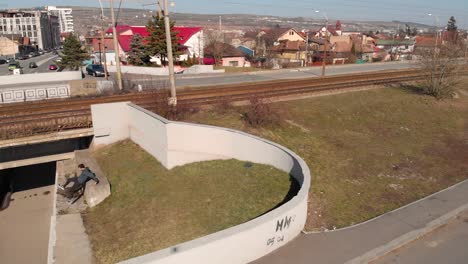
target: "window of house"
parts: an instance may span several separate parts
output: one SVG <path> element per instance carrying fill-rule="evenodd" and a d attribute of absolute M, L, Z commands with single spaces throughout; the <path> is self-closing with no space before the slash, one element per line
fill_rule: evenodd
<path fill-rule="evenodd" d="M 239 66 L 239 62 L 237 61 L 229 61 L 229 66 L 234 67 L 238 67 Z"/>
<path fill-rule="evenodd" d="M 26 29 L 25 25 L 22 25 L 22 30 L 25 31 Z"/>
<path fill-rule="evenodd" d="M 28 32 L 28 37 L 32 38 L 30 37 L 32 37 L 32 33 L 30 32 Z"/>
<path fill-rule="evenodd" d="M 18 19 L 20 18 L 16 19 L 16 24 L 20 24 L 20 19 Z"/>
<path fill-rule="evenodd" d="M 37 26 L 35 25 L 33 25 L 33 30 L 37 30 Z"/>
<path fill-rule="evenodd" d="M 37 31 L 32 32 L 34 33 L 34 37 L 37 37 Z"/>
<path fill-rule="evenodd" d="M 27 30 L 31 31 L 29 30 L 31 30 L 31 25 L 27 25 Z"/>
<path fill-rule="evenodd" d="M 294 35 L 294 33 L 295 32 L 291 31 L 290 30 L 289 35 Z"/>

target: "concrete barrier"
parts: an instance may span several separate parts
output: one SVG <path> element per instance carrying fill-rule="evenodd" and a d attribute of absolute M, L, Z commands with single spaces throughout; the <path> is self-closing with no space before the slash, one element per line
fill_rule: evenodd
<path fill-rule="evenodd" d="M 150 67 L 130 66 L 121 66 L 121 70 L 122 74 L 131 74 L 152 75 L 168 75 L 168 68 L 156 67 Z M 108 66 L 108 71 L 112 73 L 112 72 L 116 72 L 116 66 Z"/>
<path fill-rule="evenodd" d="M 123 262 L 130 263 L 246 263 L 259 258 L 282 246 L 296 237 L 302 230 L 305 224 L 307 213 L 308 192 L 310 184 L 310 174 L 309 169 L 303 160 L 293 152 L 277 144 L 239 131 L 216 127 L 169 121 L 159 116 L 127 102 L 102 105 L 92 105 L 93 122 L 96 136 L 93 143 L 96 146 L 113 143 L 123 139 L 128 138 L 135 142 L 161 162 L 167 169 L 193 162 L 218 159 L 235 159 L 271 165 L 292 175 L 301 186 L 298 194 L 285 204 L 276 209 L 246 223 L 200 238 Z M 119 121 L 115 120 L 114 116 L 119 116 Z"/>
<path fill-rule="evenodd" d="M 224 73 L 225 71 L 224 69 L 218 70 L 214 70 L 213 65 L 193 65 L 193 66 L 189 68 L 184 71 L 184 74 L 196 74 L 213 73 Z"/>
<path fill-rule="evenodd" d="M 168 68 L 154 67 L 127 66 L 121 66 L 121 70 L 123 74 L 134 74 L 147 75 L 168 76 Z M 224 73 L 225 71 L 224 69 L 220 70 L 214 70 L 212 65 L 194 65 L 184 70 L 184 74 L 195 74 L 218 73 Z M 116 72 L 116 66 L 108 66 L 108 72 Z"/>
<path fill-rule="evenodd" d="M 0 76 L 0 83 L 2 86 L 24 84 L 36 84 L 42 82 L 60 82 L 65 81 L 63 82 L 74 80 L 78 80 L 82 79 L 81 71 L 70 71 L 68 72 L 58 72 L 44 73 L 26 74 L 16 75 Z"/>

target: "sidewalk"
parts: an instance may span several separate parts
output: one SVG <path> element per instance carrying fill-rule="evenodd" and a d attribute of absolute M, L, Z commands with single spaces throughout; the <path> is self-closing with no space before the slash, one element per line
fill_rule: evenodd
<path fill-rule="evenodd" d="M 340 263 L 366 263 L 379 257 L 438 228 L 463 211 L 468 209 L 468 179 L 454 186 L 391 212 L 358 225 L 347 228 L 329 232 L 302 234 L 293 241 L 270 254 L 252 263 L 258 264 L 265 263 L 271 264 L 288 263 L 325 263 L 329 264 Z"/>

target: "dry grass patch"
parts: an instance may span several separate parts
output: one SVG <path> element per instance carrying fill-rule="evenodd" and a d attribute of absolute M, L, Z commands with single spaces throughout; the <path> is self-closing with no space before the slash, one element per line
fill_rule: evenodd
<path fill-rule="evenodd" d="M 83 216 L 87 232 L 90 238 L 97 263 L 113 263 L 148 253 L 225 229 L 243 223 L 259 216 L 280 204 L 289 197 L 291 184 L 289 175 L 270 166 L 247 163 L 235 160 L 202 162 L 167 170 L 154 158 L 130 141 L 124 141 L 100 150 L 94 154 L 101 167 L 108 177 L 112 187 L 112 195 L 100 205 L 87 211 Z"/>
<path fill-rule="evenodd" d="M 364 221 L 426 196 L 468 178 L 468 96 L 461 95 L 459 99 L 441 101 L 403 89 L 395 88 L 348 93 L 273 104 L 281 113 L 282 120 L 280 126 L 264 128 L 250 128 L 243 123 L 238 114 L 245 110 L 240 109 L 221 115 L 214 112 L 202 112 L 192 116 L 190 121 L 239 129 L 267 138 L 288 147 L 305 159 L 311 170 L 312 175 L 307 230 L 330 229 L 347 226 Z M 464 82 L 460 89 L 466 88 L 468 82 Z"/>

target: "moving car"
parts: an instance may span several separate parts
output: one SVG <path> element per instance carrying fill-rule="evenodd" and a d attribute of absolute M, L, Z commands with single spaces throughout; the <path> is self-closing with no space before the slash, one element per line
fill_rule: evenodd
<path fill-rule="evenodd" d="M 0 59 L 0 66 L 2 64 L 6 64 L 8 61 L 4 59 Z"/>
<path fill-rule="evenodd" d="M 103 66 L 101 65 L 95 64 L 91 64 L 86 67 L 87 74 L 92 75 L 96 77 L 101 76 L 105 76 L 105 71 Z"/>
<path fill-rule="evenodd" d="M 39 66 L 35 63 L 37 62 L 30 62 L 29 64 L 29 68 L 36 68 Z"/>
<path fill-rule="evenodd" d="M 16 61 L 13 61 L 9 63 L 8 68 L 9 71 L 13 71 L 15 69 L 21 69 L 20 63 Z"/>
<path fill-rule="evenodd" d="M 50 66 L 49 64 L 49 70 L 57 70 L 58 68 L 55 64 L 51 64 Z"/>

